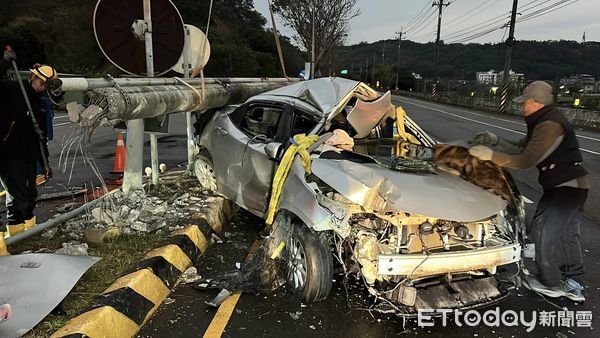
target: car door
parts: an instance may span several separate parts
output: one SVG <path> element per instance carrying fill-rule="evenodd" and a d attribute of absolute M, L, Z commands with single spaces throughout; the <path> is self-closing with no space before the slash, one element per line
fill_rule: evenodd
<path fill-rule="evenodd" d="M 266 210 L 275 163 L 269 159 L 265 152 L 265 146 L 271 142 L 280 142 L 284 139 L 279 130 L 279 124 L 284 112 L 284 105 L 276 103 L 256 102 L 241 106 L 229 114 L 218 116 L 215 121 L 211 149 L 215 170 L 219 173 L 218 182 L 221 192 L 241 206 L 259 217 L 263 217 Z"/>

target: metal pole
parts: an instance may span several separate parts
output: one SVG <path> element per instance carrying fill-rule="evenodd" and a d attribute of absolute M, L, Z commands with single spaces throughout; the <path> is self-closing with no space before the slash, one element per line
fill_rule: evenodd
<path fill-rule="evenodd" d="M 396 33 L 398 34 L 398 42 L 397 61 L 397 68 L 395 85 L 395 89 L 398 90 L 399 74 L 400 54 L 401 42 L 403 31 L 402 33 L 403 28 L 401 25 L 401 29 L 400 32 Z"/>
<path fill-rule="evenodd" d="M 83 212 L 89 210 L 97 204 L 102 201 L 108 196 L 120 189 L 115 189 L 107 194 L 90 202 L 86 203 L 79 207 L 66 213 L 65 213 L 38 225 L 26 231 L 12 236 L 6 239 L 6 244 L 11 245 L 19 241 L 34 235 L 41 233 L 45 230 L 61 224 L 77 216 Z"/>
<path fill-rule="evenodd" d="M 147 72 L 148 77 L 154 77 L 153 45 L 152 44 L 152 31 L 151 0 L 144 0 L 144 21 L 146 22 L 147 28 L 145 35 L 146 56 Z M 156 133 L 150 133 L 151 157 L 152 179 L 152 185 L 158 185 L 159 179 L 158 149 L 158 143 Z"/>
<path fill-rule="evenodd" d="M 374 49 L 373 54 L 372 71 L 372 86 L 374 87 L 376 86 L 375 79 L 375 66 L 376 56 L 376 52 Z"/>
<path fill-rule="evenodd" d="M 510 73 L 512 54 L 512 49 L 515 43 L 514 32 L 517 12 L 518 0 L 513 0 L 509 33 L 509 36 L 505 42 L 506 46 L 505 64 L 503 76 L 503 83 L 501 89 L 500 101 L 498 113 L 505 113 L 507 108 L 508 95 L 508 91 L 510 83 Z"/>
<path fill-rule="evenodd" d="M 315 13 L 314 4 L 311 10 L 312 16 L 312 23 L 311 44 L 311 64 L 310 75 L 310 79 L 314 79 L 315 73 L 315 21 Z"/>
<path fill-rule="evenodd" d="M 437 29 L 436 48 L 435 52 L 434 75 L 434 82 L 432 88 L 432 100 L 434 100 L 437 93 L 437 86 L 438 80 L 437 69 L 439 58 L 439 50 L 441 30 L 441 24 L 443 7 L 448 5 L 451 3 L 445 3 L 441 0 L 437 3 L 433 2 L 432 6 L 438 6 L 438 22 Z"/>
<path fill-rule="evenodd" d="M 192 113 L 189 111 L 185 113 L 186 123 L 187 145 L 187 153 L 188 165 L 187 167 L 188 171 L 191 171 L 193 165 L 195 153 L 195 148 L 194 137 L 192 127 Z M 184 78 L 189 78 L 191 70 L 191 66 L 189 62 L 189 50 L 188 46 L 191 45 L 189 28 L 186 25 L 186 42 L 185 40 L 186 47 L 183 52 L 184 68 L 183 66 L 184 74 Z"/>
<path fill-rule="evenodd" d="M 142 190 L 142 184 L 143 151 L 144 131 L 144 121 L 141 119 L 129 121 L 127 124 L 126 153 L 126 165 L 123 182 L 123 191 L 127 193 L 131 190 Z M 146 58 L 147 72 L 148 77 L 154 77 L 152 38 L 151 7 L 150 0 L 143 0 L 144 20 L 146 26 L 145 35 Z"/>

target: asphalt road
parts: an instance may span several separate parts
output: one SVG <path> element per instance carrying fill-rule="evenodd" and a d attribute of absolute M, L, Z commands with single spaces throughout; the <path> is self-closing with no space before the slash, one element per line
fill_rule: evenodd
<path fill-rule="evenodd" d="M 484 325 L 472 327 L 461 321 L 450 320 L 445 327 L 439 318 L 429 327 L 420 327 L 416 321 L 369 311 L 372 301 L 359 282 L 353 280 L 343 283 L 341 275 L 336 275 L 332 292 L 329 298 L 316 304 L 303 304 L 289 294 L 284 287 L 271 294 L 242 294 L 231 299 L 217 311 L 205 304 L 216 295 L 216 291 L 196 291 L 188 285 L 180 285 L 171 296 L 172 302 L 163 305 L 140 333 L 138 337 L 196 337 L 200 336 L 247 337 L 367 337 L 408 336 L 455 337 L 595 337 L 594 327 L 600 314 L 596 305 L 600 299 L 600 230 L 600 193 L 593 188 L 589 196 L 582 226 L 582 242 L 586 267 L 585 285 L 587 302 L 578 304 L 562 299 L 549 302 L 523 288 L 515 290 L 507 300 L 499 304 L 500 311 L 517 311 L 526 321 L 537 320 L 529 333 L 526 325 L 488 327 Z M 410 116 L 437 141 L 444 142 L 470 138 L 476 133 L 487 129 L 503 138 L 520 139 L 525 132 L 525 124 L 517 117 L 501 116 L 405 98 L 395 98 L 395 103 L 403 106 Z M 230 234 L 223 243 L 211 246 L 196 268 L 203 277 L 208 278 L 218 272 L 236 269 L 236 263 L 242 262 L 258 236 L 262 221 L 239 211 L 234 220 L 223 230 Z M 600 132 L 577 131 L 584 156 L 584 164 L 591 174 L 592 184 L 598 188 L 600 181 Z M 541 193 L 534 170 L 513 171 L 521 192 L 534 202 L 526 206 L 530 216 Z M 570 311 L 581 311 L 577 315 L 592 315 L 591 327 L 574 327 L 585 323 L 580 316 L 571 322 L 564 319 L 560 321 L 558 312 L 562 307 Z M 552 325 L 544 325 L 542 310 L 554 317 Z M 490 309 L 482 309 L 480 314 Z"/>
<path fill-rule="evenodd" d="M 83 159 L 80 151 L 75 151 L 80 146 L 88 148 L 93 161 L 97 166 L 102 177 L 108 177 L 113 168 L 116 144 L 117 134 L 124 131 L 106 127 L 100 127 L 93 134 L 89 142 L 75 142 L 70 146 L 69 139 L 80 130 L 77 126 L 69 123 L 66 114 L 56 114 L 54 121 L 54 140 L 49 142 L 50 162 L 55 174 L 53 179 L 49 181 L 43 189 L 51 191 L 63 189 L 62 186 L 82 186 L 87 183 L 87 186 L 99 187 L 100 181 Z M 159 149 L 159 163 L 165 163 L 169 170 L 184 165 L 187 160 L 186 149 L 186 143 L 185 118 L 184 114 L 173 114 L 170 116 L 169 135 L 158 135 Z M 150 166 L 150 148 L 149 135 L 145 135 L 144 160 L 144 167 Z M 126 134 L 122 135 L 126 138 Z"/>

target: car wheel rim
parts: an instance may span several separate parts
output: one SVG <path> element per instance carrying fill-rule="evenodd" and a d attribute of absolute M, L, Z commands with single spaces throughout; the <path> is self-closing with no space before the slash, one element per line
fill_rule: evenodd
<path fill-rule="evenodd" d="M 306 261 L 304 248 L 298 240 L 291 238 L 291 244 L 289 249 L 288 270 L 288 280 L 292 285 L 296 289 L 302 289 L 306 283 L 306 277 L 307 273 L 306 268 Z"/>
<path fill-rule="evenodd" d="M 194 171 L 196 176 L 199 181 L 202 188 L 208 190 L 213 191 L 217 191 L 217 184 L 216 175 L 211 165 L 203 160 L 199 159 L 195 161 Z"/>

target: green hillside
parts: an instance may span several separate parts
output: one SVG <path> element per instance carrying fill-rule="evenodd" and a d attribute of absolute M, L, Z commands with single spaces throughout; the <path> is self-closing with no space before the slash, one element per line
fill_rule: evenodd
<path fill-rule="evenodd" d="M 600 43 L 592 42 L 584 44 L 573 41 L 520 41 L 514 46 L 512 69 L 525 75 L 526 79 L 540 79 L 553 80 L 567 75 L 582 73 L 600 77 Z M 345 68 L 351 72 L 350 77 L 366 79 L 366 64 L 368 60 L 368 80 L 372 78 L 373 70 L 372 65 L 375 60 L 375 79 L 381 81 L 384 86 L 392 86 L 395 81 L 398 56 L 398 40 L 383 40 L 371 44 L 363 43 L 339 48 L 332 68 L 334 72 Z M 442 44 L 438 67 L 438 76 L 443 79 L 475 80 L 475 72 L 493 69 L 498 70 L 504 69 L 505 45 L 501 44 Z M 411 72 L 420 74 L 425 78 L 432 78 L 434 73 L 435 43 L 424 44 L 403 40 L 400 49 L 400 85 L 411 81 Z"/>

